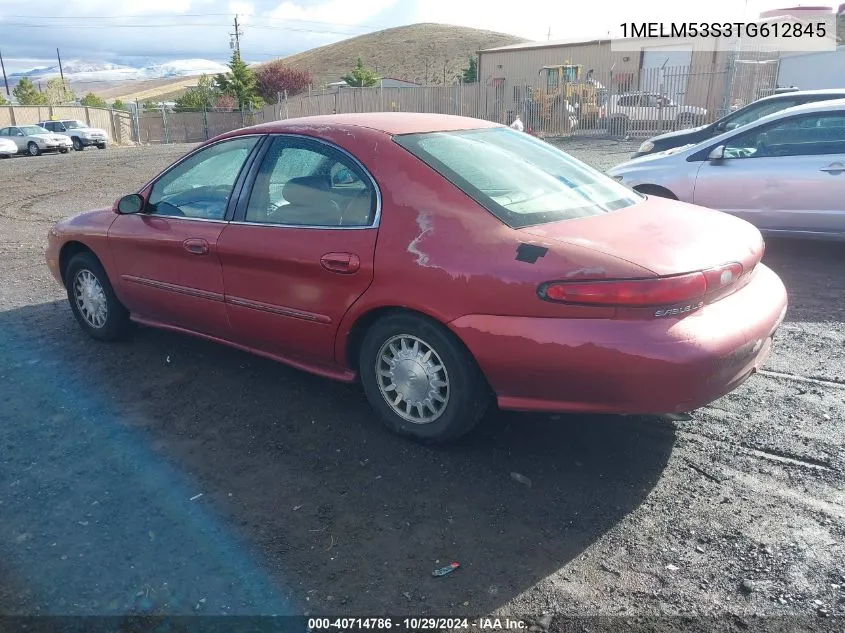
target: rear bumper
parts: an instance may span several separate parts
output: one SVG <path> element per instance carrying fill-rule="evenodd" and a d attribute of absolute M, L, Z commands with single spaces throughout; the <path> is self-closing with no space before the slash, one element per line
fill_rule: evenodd
<path fill-rule="evenodd" d="M 495 392 L 500 408 L 521 410 L 656 414 L 690 410 L 707 404 L 736 388 L 766 360 L 773 334 L 785 316 L 787 301 L 785 287 L 774 272 L 760 264 L 751 281 L 737 292 L 686 317 L 645 320 L 601 319 L 559 319 L 479 315 L 464 316 L 449 325 L 470 349 Z"/>

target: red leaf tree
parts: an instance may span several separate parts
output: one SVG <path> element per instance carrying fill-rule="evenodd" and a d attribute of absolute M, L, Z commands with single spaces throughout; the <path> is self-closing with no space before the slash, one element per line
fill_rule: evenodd
<path fill-rule="evenodd" d="M 311 75 L 306 71 L 300 71 L 284 65 L 281 59 L 263 65 L 256 70 L 258 91 L 267 103 L 277 103 L 279 93 L 287 91 L 288 97 L 307 90 L 312 81 Z"/>

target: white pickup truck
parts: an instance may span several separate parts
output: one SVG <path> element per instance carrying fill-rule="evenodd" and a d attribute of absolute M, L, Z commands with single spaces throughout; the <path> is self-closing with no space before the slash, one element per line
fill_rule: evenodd
<path fill-rule="evenodd" d="M 63 134 L 70 137 L 75 150 L 81 151 L 88 146 L 95 146 L 101 149 L 105 149 L 109 141 L 108 136 L 104 129 L 88 127 L 83 121 L 69 119 L 67 120 L 57 120 L 41 121 L 38 125 L 48 130 L 56 133 Z"/>

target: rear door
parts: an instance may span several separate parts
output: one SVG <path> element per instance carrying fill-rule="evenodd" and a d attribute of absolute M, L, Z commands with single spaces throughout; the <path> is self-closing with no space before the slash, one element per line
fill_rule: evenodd
<path fill-rule="evenodd" d="M 334 338 L 342 316 L 371 283 L 378 222 L 379 196 L 375 182 L 355 158 L 333 145 L 305 137 L 282 135 L 272 138 L 260 162 L 256 162 L 233 221 L 221 234 L 217 247 L 222 265 L 229 318 L 236 342 L 292 360 L 325 365 L 334 365 Z"/>
<path fill-rule="evenodd" d="M 741 132 L 724 143 L 726 158 L 721 161 L 703 161 L 697 176 L 694 195 L 694 203 L 736 214 L 765 230 L 824 232 L 843 232 L 845 217 L 845 125 L 845 111 L 825 111 L 789 117 L 764 126 L 757 126 L 745 132 Z"/>

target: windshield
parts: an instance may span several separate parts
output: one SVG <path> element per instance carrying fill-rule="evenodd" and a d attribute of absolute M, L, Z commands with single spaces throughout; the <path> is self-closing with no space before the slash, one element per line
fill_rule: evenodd
<path fill-rule="evenodd" d="M 602 214 L 630 206 L 642 199 L 638 194 L 554 147 L 527 134 L 507 128 L 495 128 L 463 131 L 402 135 L 394 137 L 396 142 L 432 167 L 512 228 Z"/>
<path fill-rule="evenodd" d="M 23 133 L 28 136 L 31 135 L 45 134 L 49 133 L 49 131 L 39 126 L 33 125 L 28 126 L 21 126 L 20 128 Z"/>
<path fill-rule="evenodd" d="M 78 120 L 64 120 L 62 122 L 66 128 L 71 129 L 83 128 L 88 127 L 84 123 Z"/>

